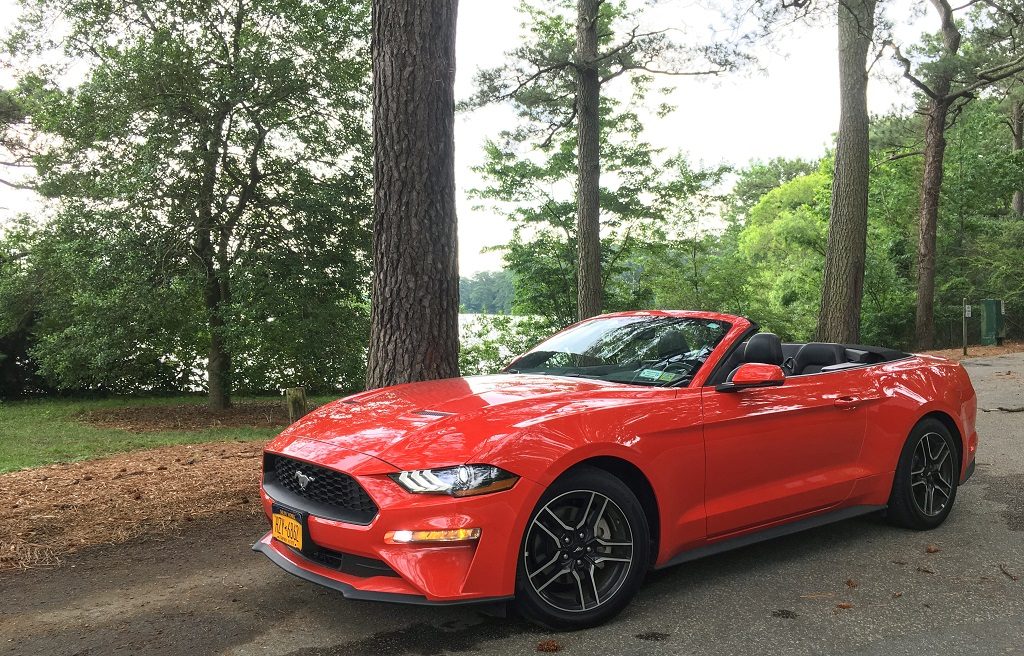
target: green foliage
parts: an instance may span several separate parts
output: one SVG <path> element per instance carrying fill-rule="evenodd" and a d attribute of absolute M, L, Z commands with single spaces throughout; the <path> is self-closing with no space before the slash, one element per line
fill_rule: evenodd
<path fill-rule="evenodd" d="M 739 209 L 725 230 L 650 244 L 640 262 L 654 288 L 654 307 L 716 309 L 746 315 L 788 340 L 812 339 L 818 307 L 825 245 L 832 167 L 827 157 L 814 172 L 791 179 L 755 197 L 757 184 L 737 185 L 726 205 Z M 980 100 L 966 107 L 947 137 L 949 141 L 939 227 L 936 311 L 937 337 L 942 344 L 959 342 L 961 299 L 1001 298 L 1007 301 L 1010 331 L 1024 328 L 1024 260 L 1021 256 L 1024 225 L 1008 208 L 1013 193 L 1024 178 L 1024 154 L 1012 150 L 1004 109 L 997 101 Z M 861 332 L 863 342 L 907 348 L 913 339 L 916 286 L 917 213 L 922 162 L 919 156 L 906 156 L 921 123 L 916 115 L 875 118 L 872 124 L 872 157 L 867 258 Z M 754 172 L 752 179 L 771 179 L 757 162 L 743 171 L 740 180 Z"/>
<path fill-rule="evenodd" d="M 570 129 L 576 121 L 576 6 L 571 0 L 544 3 L 522 2 L 525 38 L 522 45 L 509 53 L 506 65 L 477 73 L 477 92 L 469 106 L 509 100 L 521 121 L 486 145 L 486 161 L 479 169 L 487 184 L 473 193 L 513 222 L 514 238 L 503 248 L 506 268 L 514 277 L 514 312 L 545 317 L 559 326 L 573 322 L 577 315 L 577 259 L 576 208 L 573 192 L 578 175 L 576 135 Z M 673 43 L 667 30 L 645 32 L 637 28 L 639 17 L 624 0 L 601 3 L 598 16 L 598 54 L 595 61 L 602 90 L 599 111 L 601 150 L 600 222 L 602 294 L 606 311 L 650 305 L 654 292 L 637 258 L 650 243 L 663 241 L 669 220 L 681 225 L 704 212 L 724 169 L 694 170 L 681 155 L 669 155 L 645 140 L 640 117 L 632 108 L 643 106 L 655 72 L 700 74 L 728 70 L 745 58 L 730 46 Z M 604 86 L 619 77 L 630 82 L 631 95 L 626 103 L 612 97 Z"/>
<path fill-rule="evenodd" d="M 508 272 L 503 270 L 498 272 L 488 271 L 482 271 L 471 277 L 460 277 L 460 303 L 464 312 L 475 313 L 508 314 L 512 311 L 513 289 L 512 275 Z"/>
<path fill-rule="evenodd" d="M 370 189 L 368 3 L 357 0 L 259 1 L 220 0 L 200 4 L 177 0 L 112 5 L 94 0 L 29 0 L 7 45 L 19 70 L 18 102 L 47 146 L 35 159 L 40 190 L 52 199 L 53 219 L 34 234 L 34 245 L 25 260 L 24 293 L 33 299 L 32 355 L 46 381 L 62 389 L 118 391 L 196 389 L 204 384 L 203 367 L 215 333 L 232 356 L 235 385 L 246 392 L 302 384 L 312 391 L 356 387 L 363 378 L 363 345 L 366 340 Z M 67 89 L 62 83 L 71 65 L 83 82 Z M 67 29 L 60 43 L 50 40 L 54 20 Z M 218 295 L 211 302 L 207 280 Z"/>
<path fill-rule="evenodd" d="M 515 313 L 543 316 L 560 326 L 573 322 L 576 315 L 576 229 L 572 182 L 576 176 L 575 135 L 561 133 L 548 144 L 524 144 L 516 133 L 505 132 L 500 143 L 492 142 L 487 145 L 486 161 L 479 169 L 488 185 L 473 192 L 480 198 L 488 201 L 514 225 L 513 240 L 503 247 L 505 268 L 512 273 L 515 296 L 512 308 Z M 664 241 L 670 222 L 685 229 L 717 199 L 712 191 L 725 169 L 693 170 L 682 156 L 667 156 L 644 139 L 638 115 L 618 108 L 617 103 L 605 99 L 602 124 L 604 174 L 601 189 L 602 265 L 606 311 L 649 306 L 655 294 L 637 258 L 652 243 Z"/>
<path fill-rule="evenodd" d="M 798 158 L 792 159 L 777 157 L 765 162 L 758 160 L 737 171 L 737 178 L 726 203 L 728 216 L 735 219 L 743 219 L 753 206 L 757 204 L 764 195 L 773 189 L 799 176 L 809 174 L 817 170 L 819 164 Z"/>
<path fill-rule="evenodd" d="M 1011 197 L 1024 179 L 1024 153 L 1013 152 L 1002 108 L 994 101 L 976 101 L 970 105 L 947 135 L 948 142 L 937 249 L 936 330 L 938 339 L 955 343 L 959 337 L 962 299 L 1002 298 L 1007 302 L 1009 326 L 1019 334 L 1024 328 L 1024 222 L 1010 210 Z"/>
<path fill-rule="evenodd" d="M 27 264 L 28 253 L 35 247 L 36 237 L 32 224 L 23 219 L 7 226 L 6 234 L 0 236 L 0 399 L 16 395 L 24 390 L 36 392 L 48 391 L 48 387 L 38 374 L 38 364 L 30 352 L 32 344 L 32 330 L 37 318 L 34 302 L 34 291 L 36 283 Z"/>
<path fill-rule="evenodd" d="M 553 333 L 558 327 L 548 320 L 538 317 L 527 317 L 507 315 L 479 315 L 462 327 L 462 345 L 460 351 L 460 371 L 462 375 L 479 375 L 496 373 L 508 365 L 513 358 L 527 351 Z"/>
<path fill-rule="evenodd" d="M 785 339 L 797 339 L 811 334 L 814 330 L 825 250 L 829 197 L 831 181 L 828 175 L 818 172 L 796 178 L 767 193 L 752 209 L 738 243 L 740 254 L 754 267 L 748 290 L 758 320 L 767 328 L 776 332 Z"/>
<path fill-rule="evenodd" d="M 706 233 L 665 244 L 650 264 L 658 307 L 685 309 L 712 309 L 749 316 L 768 330 L 778 333 L 785 339 L 803 338 L 813 331 L 824 252 L 830 179 L 826 173 L 816 172 L 795 178 L 767 192 L 750 209 L 746 223 L 734 222 L 721 234 Z"/>
<path fill-rule="evenodd" d="M 978 97 L 980 91 L 1020 73 L 1024 67 L 1020 57 L 1019 43 L 1024 31 L 1024 25 L 1017 14 L 1021 6 L 1010 7 L 980 3 L 972 6 L 965 16 L 946 21 L 940 10 L 930 17 L 939 23 L 937 32 L 922 34 L 921 41 L 907 48 L 907 55 L 895 49 L 895 58 L 904 69 L 904 77 L 913 81 L 920 91 L 926 86 L 931 88 L 921 100 L 942 96 L 964 104 Z"/>
<path fill-rule="evenodd" d="M 523 122 L 519 127 L 522 134 L 548 141 L 556 133 L 572 126 L 575 116 L 576 70 L 576 37 L 577 3 L 573 0 L 521 0 L 519 10 L 523 18 L 524 37 L 522 45 L 507 53 L 507 61 L 503 66 L 477 71 L 475 94 L 464 106 L 475 107 L 498 101 L 511 101 Z M 606 0 L 599 5 L 597 22 L 598 48 L 597 64 L 601 85 L 623 76 L 635 87 L 647 87 L 653 74 L 662 72 L 694 74 L 716 73 L 734 69 L 751 59 L 736 43 L 718 41 L 699 43 L 692 39 L 682 42 L 672 41 L 670 30 L 641 30 L 642 18 L 627 0 Z"/>
<path fill-rule="evenodd" d="M 194 372 L 198 364 L 201 320 L 191 299 L 195 284 L 187 267 L 161 268 L 165 243 L 125 226 L 114 216 L 94 217 L 84 212 L 62 214 L 38 233 L 37 241 L 28 258 L 29 274 L 33 284 L 34 308 L 38 318 L 32 330 L 35 343 L 31 352 L 39 363 L 39 373 L 54 386 L 64 390 L 124 392 L 146 390 L 190 389 L 199 383 Z"/>

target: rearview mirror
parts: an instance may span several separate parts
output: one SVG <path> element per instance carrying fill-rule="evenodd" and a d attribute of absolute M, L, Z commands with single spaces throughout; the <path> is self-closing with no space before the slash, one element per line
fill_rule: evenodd
<path fill-rule="evenodd" d="M 777 386 L 782 385 L 785 380 L 785 375 L 781 367 L 772 364 L 756 363 L 746 363 L 739 366 L 730 376 L 727 381 L 716 386 L 716 392 L 733 392 L 749 388 Z"/>

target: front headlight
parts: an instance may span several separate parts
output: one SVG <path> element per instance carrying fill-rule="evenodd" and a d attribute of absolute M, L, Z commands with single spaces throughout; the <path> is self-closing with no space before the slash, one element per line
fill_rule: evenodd
<path fill-rule="evenodd" d="M 493 465 L 471 464 L 444 468 L 406 471 L 396 474 L 390 474 L 391 478 L 411 493 L 426 494 L 443 494 L 459 497 L 475 496 L 508 489 L 512 487 L 519 477 Z"/>

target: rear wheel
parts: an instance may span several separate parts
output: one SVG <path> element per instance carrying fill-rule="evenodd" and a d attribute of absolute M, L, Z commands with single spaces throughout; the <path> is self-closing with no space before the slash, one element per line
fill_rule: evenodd
<path fill-rule="evenodd" d="M 517 606 L 525 617 L 548 628 L 567 630 L 586 628 L 606 621 L 623 609 L 639 588 L 649 567 L 650 557 L 650 537 L 644 510 L 635 495 L 623 482 L 604 471 L 588 467 L 580 467 L 557 480 L 542 497 L 530 518 L 522 543 L 517 571 Z"/>
<path fill-rule="evenodd" d="M 959 476 L 959 458 L 956 444 L 952 435 L 943 423 L 935 419 L 927 418 L 918 423 L 912 431 L 903 449 L 896 473 L 887 514 L 891 522 L 899 526 L 917 530 L 927 530 L 941 525 L 952 509 L 956 494 Z"/>

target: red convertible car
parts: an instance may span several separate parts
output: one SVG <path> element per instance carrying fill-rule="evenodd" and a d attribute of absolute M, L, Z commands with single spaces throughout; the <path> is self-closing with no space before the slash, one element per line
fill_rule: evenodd
<path fill-rule="evenodd" d="M 628 603 L 649 571 L 784 534 L 870 512 L 883 511 L 893 524 L 913 529 L 934 529 L 950 514 L 958 486 L 972 474 L 977 446 L 975 392 L 963 367 L 945 359 L 868 346 L 827 343 L 786 344 L 745 318 L 706 312 L 647 311 L 604 315 L 573 325 L 516 359 L 502 374 L 422 382 L 368 391 L 328 404 L 289 427 L 266 447 L 261 496 L 273 529 L 252 547 L 292 574 L 340 591 L 345 597 L 422 604 L 450 604 L 510 600 L 531 620 L 559 630 L 592 626 L 611 617 Z"/>

